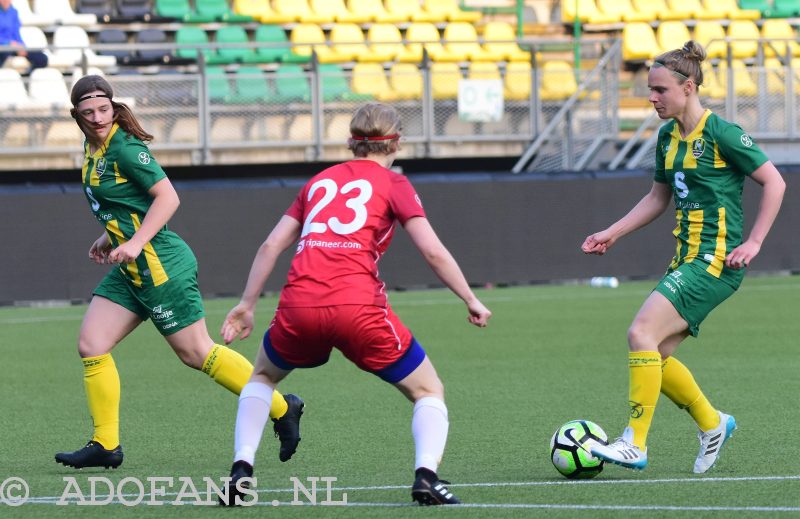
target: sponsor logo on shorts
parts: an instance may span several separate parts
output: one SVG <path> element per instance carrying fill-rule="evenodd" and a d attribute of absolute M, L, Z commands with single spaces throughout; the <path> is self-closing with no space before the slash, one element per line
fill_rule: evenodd
<path fill-rule="evenodd" d="M 161 304 L 152 309 L 152 319 L 155 321 L 164 321 L 173 317 L 174 313 L 173 310 L 164 308 Z"/>

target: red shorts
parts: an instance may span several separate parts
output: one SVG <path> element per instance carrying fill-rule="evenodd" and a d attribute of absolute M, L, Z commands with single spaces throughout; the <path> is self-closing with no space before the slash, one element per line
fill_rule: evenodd
<path fill-rule="evenodd" d="M 411 345 L 413 336 L 389 307 L 385 308 L 371 305 L 339 305 L 323 307 L 291 307 L 278 309 L 265 337 L 264 346 L 273 363 L 284 369 L 312 367 L 326 363 L 334 346 L 364 371 L 377 372 L 392 365 L 402 358 Z M 277 359 L 271 354 L 277 354 Z"/>

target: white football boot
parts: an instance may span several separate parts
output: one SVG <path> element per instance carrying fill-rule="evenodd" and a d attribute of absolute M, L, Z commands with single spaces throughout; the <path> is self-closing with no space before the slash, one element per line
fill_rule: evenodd
<path fill-rule="evenodd" d="M 603 445 L 597 442 L 591 442 L 589 446 L 591 454 L 606 461 L 628 468 L 642 470 L 647 466 L 647 449 L 643 450 L 633 444 L 633 429 L 630 427 L 625 427 L 622 437 L 618 438 L 612 443 L 607 445 Z"/>
<path fill-rule="evenodd" d="M 737 427 L 734 417 L 718 411 L 720 419 L 720 424 L 715 428 L 706 432 L 698 431 L 698 437 L 700 441 L 700 449 L 695 462 L 693 472 L 697 474 L 701 474 L 706 472 L 713 467 L 717 460 L 722 447 Z"/>

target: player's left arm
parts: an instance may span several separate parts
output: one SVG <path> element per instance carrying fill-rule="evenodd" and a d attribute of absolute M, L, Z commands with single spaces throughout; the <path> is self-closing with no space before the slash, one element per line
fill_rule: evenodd
<path fill-rule="evenodd" d="M 163 228 L 174 214 L 180 204 L 179 196 L 166 176 L 151 186 L 148 191 L 153 200 L 139 228 L 129 241 L 115 248 L 109 255 L 109 261 L 115 263 L 131 263 L 141 254 L 143 248 L 156 234 L 159 230 Z"/>
<path fill-rule="evenodd" d="M 781 206 L 785 190 L 785 182 L 779 172 L 771 161 L 767 161 L 759 167 L 749 176 L 763 187 L 758 212 L 753 227 L 746 241 L 730 252 L 725 261 L 727 267 L 737 269 L 747 267 L 759 252 L 762 244 L 773 224 Z"/>

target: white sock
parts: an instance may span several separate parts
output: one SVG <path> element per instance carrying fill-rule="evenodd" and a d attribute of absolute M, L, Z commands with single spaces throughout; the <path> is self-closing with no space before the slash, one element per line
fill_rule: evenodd
<path fill-rule="evenodd" d="M 436 472 L 444 452 L 449 428 L 448 413 L 445 403 L 440 399 L 433 397 L 423 397 L 415 402 L 412 421 L 412 433 L 414 438 L 416 450 L 415 470 L 422 467 Z"/>
<path fill-rule="evenodd" d="M 255 454 L 260 442 L 264 428 L 268 418 L 272 399 L 273 388 L 260 382 L 249 382 L 243 388 L 240 394 L 235 429 L 235 452 L 234 461 L 242 460 L 254 466 Z"/>

